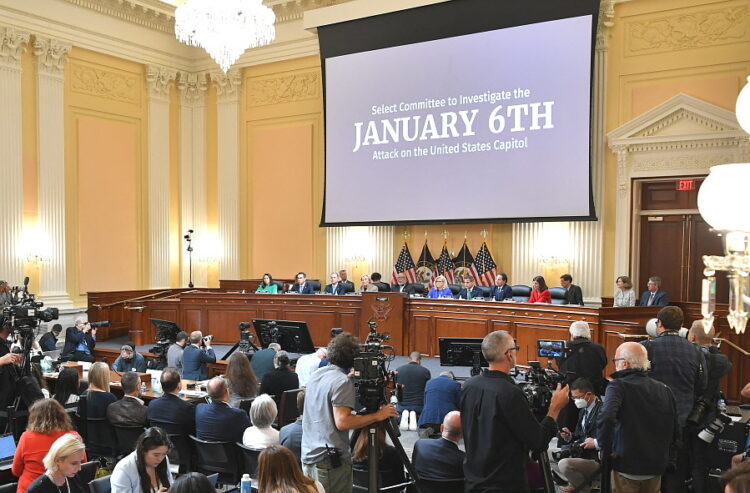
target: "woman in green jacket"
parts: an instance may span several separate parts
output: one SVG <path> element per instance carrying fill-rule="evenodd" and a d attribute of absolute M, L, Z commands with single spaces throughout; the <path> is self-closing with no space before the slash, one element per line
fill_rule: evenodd
<path fill-rule="evenodd" d="M 268 273 L 263 275 L 262 282 L 257 289 L 255 293 L 277 294 L 278 290 L 278 286 L 273 282 L 272 276 Z"/>

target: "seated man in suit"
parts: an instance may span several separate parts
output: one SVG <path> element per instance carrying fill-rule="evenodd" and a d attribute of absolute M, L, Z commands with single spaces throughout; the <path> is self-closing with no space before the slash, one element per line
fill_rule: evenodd
<path fill-rule="evenodd" d="M 583 300 L 582 291 L 580 287 L 576 285 L 572 284 L 573 277 L 569 274 L 565 274 L 560 277 L 560 284 L 566 291 L 566 304 L 571 304 L 583 306 L 584 304 Z"/>
<path fill-rule="evenodd" d="M 251 360 L 251 365 L 257 379 L 258 383 L 262 382 L 264 376 L 275 368 L 274 361 L 277 353 L 281 350 L 281 346 L 277 343 L 270 343 L 267 348 L 261 350 L 255 353 L 254 354 Z"/>
<path fill-rule="evenodd" d="M 252 425 L 251 424 L 248 413 L 240 409 L 230 407 L 228 403 L 229 399 L 229 390 L 225 379 L 221 377 L 214 377 L 207 384 L 208 395 L 212 400 L 211 404 L 198 404 L 195 412 L 196 434 L 199 439 L 208 441 L 229 442 L 237 442 L 241 432 Z"/>
<path fill-rule="evenodd" d="M 347 293 L 351 293 L 355 292 L 355 286 L 353 282 L 348 279 L 348 275 L 346 270 L 340 270 L 338 274 L 339 274 L 339 278 L 341 283 L 345 286 Z"/>
<path fill-rule="evenodd" d="M 490 298 L 496 301 L 512 300 L 513 298 L 512 288 L 507 284 L 507 275 L 504 273 L 498 273 L 495 279 L 495 286 L 492 286 L 490 293 Z"/>
<path fill-rule="evenodd" d="M 334 272 L 330 274 L 330 279 L 331 283 L 325 286 L 325 290 L 324 291 L 326 294 L 343 295 L 346 293 L 346 286 L 340 282 L 339 278 L 338 273 Z"/>
<path fill-rule="evenodd" d="M 182 361 L 183 369 L 182 377 L 189 380 L 205 380 L 207 377 L 207 370 L 206 363 L 216 363 L 216 356 L 210 344 L 210 340 L 204 339 L 200 331 L 195 331 L 190 334 L 190 344 L 184 348 Z"/>
<path fill-rule="evenodd" d="M 193 434 L 195 431 L 195 405 L 180 398 L 179 393 L 182 388 L 181 377 L 178 369 L 173 367 L 168 367 L 163 370 L 160 379 L 163 395 L 157 399 L 151 401 L 147 408 L 148 410 L 148 419 L 152 425 L 167 424 L 176 431 L 181 429 L 184 434 Z M 166 430 L 171 433 L 171 430 Z"/>
<path fill-rule="evenodd" d="M 302 417 L 304 406 L 305 391 L 303 390 L 297 394 L 297 399 L 296 403 L 299 414 L 297 420 L 282 427 L 279 433 L 279 444 L 288 448 L 293 452 L 297 460 L 301 462 L 301 443 L 303 430 L 302 423 Z"/>
<path fill-rule="evenodd" d="M 667 293 L 661 290 L 662 278 L 655 276 L 649 278 L 647 285 L 647 291 L 643 292 L 640 302 L 640 306 L 665 306 L 669 304 Z"/>
<path fill-rule="evenodd" d="M 123 426 L 139 426 L 146 427 L 148 424 L 148 410 L 144 403 L 140 398 L 140 379 L 137 373 L 129 371 L 122 375 L 121 380 L 121 385 L 124 396 L 118 401 L 111 403 L 107 408 L 107 419 L 112 425 Z"/>
<path fill-rule="evenodd" d="M 379 292 L 391 292 L 391 286 L 386 283 L 382 282 L 382 278 L 381 274 L 377 272 L 373 272 L 370 277 L 373 284 L 377 287 Z"/>
<path fill-rule="evenodd" d="M 407 276 L 403 273 L 398 273 L 396 277 L 398 283 L 391 285 L 391 292 L 401 292 L 406 293 L 411 296 L 415 294 L 417 288 L 412 284 L 407 282 Z"/>
<path fill-rule="evenodd" d="M 84 317 L 77 317 L 75 320 L 75 326 L 66 329 L 66 334 L 65 343 L 62 355 L 73 361 L 95 362 L 92 352 L 96 344 L 96 333 L 97 329 L 91 327 Z"/>
<path fill-rule="evenodd" d="M 458 444 L 462 438 L 462 431 L 459 411 L 452 411 L 446 415 L 441 426 L 441 438 L 437 439 L 424 438 L 417 440 L 414 446 L 412 457 L 412 462 L 419 477 L 429 480 L 463 480 L 464 476 L 463 469 L 463 464 L 465 453 L 459 449 Z"/>
<path fill-rule="evenodd" d="M 142 373 L 146 373 L 146 362 L 144 357 L 137 352 L 135 352 L 133 347 L 128 344 L 121 346 L 121 354 L 115 361 L 112 366 L 113 370 L 120 373 L 132 371 Z"/>
<path fill-rule="evenodd" d="M 56 350 L 57 338 L 60 334 L 62 330 L 61 324 L 54 324 L 51 330 L 43 335 L 38 342 L 41 349 L 44 352 Z"/>
<path fill-rule="evenodd" d="M 290 287 L 289 292 L 301 294 L 314 294 L 312 284 L 306 282 L 306 274 L 303 272 L 299 272 L 296 276 L 296 282 Z"/>
<path fill-rule="evenodd" d="M 458 299 L 466 299 L 468 300 L 476 298 L 483 298 L 483 293 L 482 289 L 475 285 L 475 281 L 472 275 L 465 275 L 463 279 L 463 288 L 459 292 Z"/>

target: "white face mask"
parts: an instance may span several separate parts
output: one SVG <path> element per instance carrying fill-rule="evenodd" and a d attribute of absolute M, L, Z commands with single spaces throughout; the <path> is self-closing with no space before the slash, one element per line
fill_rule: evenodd
<path fill-rule="evenodd" d="M 587 407 L 588 406 L 588 402 L 583 398 L 575 398 L 574 401 L 575 406 L 579 409 L 582 409 Z"/>

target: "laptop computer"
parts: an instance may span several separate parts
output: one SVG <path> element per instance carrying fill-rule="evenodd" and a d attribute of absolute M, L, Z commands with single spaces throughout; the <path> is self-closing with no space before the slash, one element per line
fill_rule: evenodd
<path fill-rule="evenodd" d="M 12 434 L 7 434 L 0 436 L 0 470 L 6 470 L 11 467 L 16 449 L 16 444 Z"/>

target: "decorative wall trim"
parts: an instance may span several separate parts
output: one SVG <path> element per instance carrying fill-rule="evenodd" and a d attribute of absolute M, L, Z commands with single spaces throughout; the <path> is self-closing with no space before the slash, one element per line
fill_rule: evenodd
<path fill-rule="evenodd" d="M 36 57 L 38 71 L 47 73 L 48 75 L 62 77 L 67 58 L 72 48 L 72 44 L 53 39 L 40 36 L 35 36 L 35 40 L 33 44 L 34 54 Z"/>
<path fill-rule="evenodd" d="M 20 67 L 21 55 L 25 50 L 30 38 L 30 32 L 18 30 L 12 27 L 8 27 L 0 26 L 0 64 L 4 65 Z"/>
<path fill-rule="evenodd" d="M 79 62 L 71 62 L 69 70 L 70 82 L 72 91 L 81 94 L 85 94 L 128 103 L 137 104 L 140 99 L 140 82 L 137 76 L 117 71 L 95 68 Z"/>
<path fill-rule="evenodd" d="M 176 70 L 161 66 L 148 65 L 146 74 L 147 84 L 149 91 L 149 97 L 153 99 L 160 99 L 169 100 L 169 91 L 177 76 L 177 72 Z"/>
<path fill-rule="evenodd" d="M 201 72 L 197 73 L 180 72 L 177 86 L 179 90 L 181 102 L 185 105 L 203 104 L 203 100 L 207 89 L 206 73 Z"/>
<path fill-rule="evenodd" d="M 219 101 L 239 101 L 240 89 L 242 78 L 240 69 L 234 68 L 236 69 L 230 69 L 226 74 L 222 71 L 212 71 L 209 75 L 217 92 L 217 97 Z"/>
<path fill-rule="evenodd" d="M 251 78 L 246 81 L 249 87 L 247 92 L 248 96 L 248 107 L 300 101 L 318 98 L 321 85 L 319 72 L 311 71 L 278 77 L 260 78 Z"/>
<path fill-rule="evenodd" d="M 174 34 L 174 7 L 157 0 L 64 0 L 69 3 L 135 24 L 151 29 Z"/>

